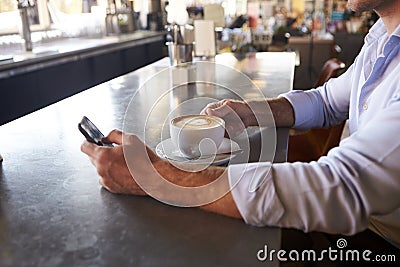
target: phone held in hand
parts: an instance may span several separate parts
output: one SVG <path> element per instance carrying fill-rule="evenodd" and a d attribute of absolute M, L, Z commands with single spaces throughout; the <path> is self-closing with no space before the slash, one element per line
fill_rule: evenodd
<path fill-rule="evenodd" d="M 104 137 L 105 137 L 97 127 L 85 116 L 84 116 L 81 121 L 78 125 L 78 128 L 82 134 L 83 134 L 87 141 L 96 144 L 100 146 L 108 146 L 112 147 L 113 145 L 104 141 Z"/>

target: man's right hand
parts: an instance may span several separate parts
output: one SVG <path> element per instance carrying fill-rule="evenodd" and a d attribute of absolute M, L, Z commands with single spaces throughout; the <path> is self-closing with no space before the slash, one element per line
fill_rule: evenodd
<path fill-rule="evenodd" d="M 218 102 L 214 102 L 207 105 L 201 112 L 201 114 L 216 116 L 224 119 L 225 123 L 225 127 L 229 137 L 234 137 L 242 133 L 245 128 L 252 125 L 255 125 L 255 119 L 252 111 L 246 103 L 241 101 L 225 99 Z"/>
<path fill-rule="evenodd" d="M 275 98 L 259 100 L 254 100 L 247 102 L 242 101 L 225 99 L 218 102 L 210 103 L 202 110 L 201 114 L 211 115 L 223 118 L 226 122 L 226 126 L 229 136 L 233 137 L 239 134 L 247 127 L 251 126 L 272 127 L 293 127 L 295 120 L 293 106 L 283 97 L 278 98 Z"/>

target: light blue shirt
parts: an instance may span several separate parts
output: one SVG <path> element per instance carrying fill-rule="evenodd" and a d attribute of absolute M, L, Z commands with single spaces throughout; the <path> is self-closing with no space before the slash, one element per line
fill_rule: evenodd
<path fill-rule="evenodd" d="M 295 113 L 295 128 L 305 129 L 337 124 L 345 119 L 349 119 L 350 136 L 316 162 L 306 163 L 287 163 L 273 164 L 266 162 L 260 163 L 229 165 L 229 179 L 234 199 L 242 216 L 247 223 L 260 226 L 274 226 L 296 228 L 305 231 L 320 231 L 330 233 L 354 234 L 368 227 L 396 245 L 400 247 L 400 55 L 400 24 L 390 37 L 382 21 L 378 20 L 366 37 L 364 46 L 352 66 L 340 77 L 329 81 L 321 87 L 307 91 L 293 91 L 284 95 L 293 106 Z"/>

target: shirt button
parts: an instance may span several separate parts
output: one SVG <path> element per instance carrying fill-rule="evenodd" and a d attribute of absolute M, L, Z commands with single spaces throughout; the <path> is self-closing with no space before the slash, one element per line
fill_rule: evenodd
<path fill-rule="evenodd" d="M 368 108 L 368 106 L 365 102 L 362 107 L 364 109 L 362 110 L 367 110 Z"/>

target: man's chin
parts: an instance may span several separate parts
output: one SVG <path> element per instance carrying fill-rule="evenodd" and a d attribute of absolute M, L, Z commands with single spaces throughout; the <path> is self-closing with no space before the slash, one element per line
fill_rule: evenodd
<path fill-rule="evenodd" d="M 377 9 L 384 1 L 385 0 L 368 0 L 364 1 L 360 0 L 349 0 L 347 4 L 347 7 L 353 11 L 359 13 L 359 12 L 372 11 Z"/>

